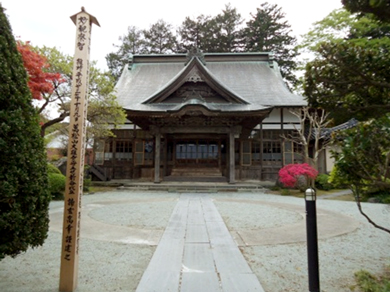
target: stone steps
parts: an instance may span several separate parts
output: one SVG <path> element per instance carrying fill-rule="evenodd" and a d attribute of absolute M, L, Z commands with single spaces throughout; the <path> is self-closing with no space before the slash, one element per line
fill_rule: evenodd
<path fill-rule="evenodd" d="M 193 175 L 189 176 L 190 175 L 180 176 L 167 176 L 163 178 L 163 181 L 170 182 L 227 182 L 227 178 L 221 175 L 219 176 L 197 176 L 198 174 L 197 175 Z"/>
<path fill-rule="evenodd" d="M 176 167 L 178 168 L 173 168 L 170 176 L 173 177 L 222 177 L 222 173 L 220 169 L 215 167 L 204 167 L 192 168 Z"/>

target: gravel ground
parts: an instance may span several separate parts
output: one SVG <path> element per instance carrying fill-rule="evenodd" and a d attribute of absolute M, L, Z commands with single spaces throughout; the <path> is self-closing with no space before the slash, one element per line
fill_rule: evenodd
<path fill-rule="evenodd" d="M 356 219 L 359 223 L 359 227 L 353 232 L 319 241 L 319 258 L 321 291 L 334 292 L 349 291 L 354 284 L 353 274 L 358 270 L 363 269 L 376 273 L 380 273 L 386 265 L 390 265 L 390 235 L 373 227 L 366 220 L 358 211 L 356 204 L 352 202 L 325 200 L 317 200 L 317 212 L 320 213 L 322 209 L 340 213 Z M 305 241 L 290 244 L 255 246 L 244 246 L 240 248 L 255 274 L 257 275 L 265 290 L 270 292 L 293 291 L 308 291 L 307 276 L 307 251 Z M 265 221 L 264 226 L 278 224 L 285 221 L 291 214 L 283 210 L 275 210 L 262 208 L 260 212 L 257 204 L 251 204 L 247 201 L 278 202 L 304 206 L 303 199 L 291 197 L 257 194 L 241 194 L 237 195 L 246 203 L 242 204 L 244 208 L 240 208 L 238 203 L 234 203 L 235 208 L 229 208 L 229 204 L 226 200 L 238 198 L 236 194 L 218 194 L 213 196 L 216 205 L 230 230 L 243 229 L 251 229 L 255 225 L 264 228 L 260 221 Z M 378 223 L 388 227 L 390 216 L 390 206 L 386 205 L 365 203 L 362 208 Z M 242 215 L 242 210 L 245 210 L 245 216 Z M 304 220 L 303 216 L 300 220 Z"/>
<path fill-rule="evenodd" d="M 390 265 L 390 245 L 389 234 L 374 228 L 359 214 L 355 203 L 329 200 L 318 200 L 317 205 L 318 211 L 325 210 L 341 213 L 358 221 L 358 229 L 343 235 L 319 240 L 321 290 L 330 292 L 349 291 L 350 286 L 354 284 L 353 273 L 362 268 L 376 273 L 381 271 L 385 265 Z M 80 248 L 79 282 L 77 291 L 134 291 L 155 250 L 155 246 L 95 240 L 81 237 Z M 96 206 L 88 215 L 95 220 L 118 226 L 128 226 L 133 228 L 163 230 L 167 223 L 180 194 L 161 192 L 142 192 L 116 191 L 83 196 L 83 205 Z M 256 231 L 266 228 L 275 228 L 299 222 L 304 219 L 303 213 L 273 206 L 267 206 L 267 202 L 278 203 L 304 207 L 304 199 L 259 193 L 218 193 L 209 195 L 214 201 L 226 224 L 231 231 L 248 230 Z M 290 291 L 307 291 L 307 263 L 306 246 L 304 241 L 286 244 L 239 246 L 245 257 L 267 292 Z M 14 259 L 6 258 L 0 262 L 0 291 L 9 292 L 58 291 L 61 242 L 61 234 L 52 229 L 44 245 L 35 249 L 31 249 Z M 378 204 L 363 204 L 364 210 L 381 225 L 389 226 L 390 212 L 389 206 Z M 63 207 L 63 202 L 51 202 L 51 214 Z"/>

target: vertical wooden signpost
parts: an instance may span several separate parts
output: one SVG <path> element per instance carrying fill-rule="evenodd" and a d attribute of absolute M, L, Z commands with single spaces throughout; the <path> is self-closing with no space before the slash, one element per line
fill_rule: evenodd
<path fill-rule="evenodd" d="M 78 262 L 80 230 L 81 204 L 81 197 L 83 189 L 84 160 L 85 154 L 86 119 L 87 113 L 87 99 L 89 64 L 89 59 L 91 28 L 93 23 L 100 26 L 95 17 L 87 13 L 82 6 L 82 11 L 70 17 L 76 26 L 76 41 L 74 59 L 70 117 L 67 166 L 63 224 L 60 278 L 59 292 L 72 292 L 77 288 L 78 272 Z"/>

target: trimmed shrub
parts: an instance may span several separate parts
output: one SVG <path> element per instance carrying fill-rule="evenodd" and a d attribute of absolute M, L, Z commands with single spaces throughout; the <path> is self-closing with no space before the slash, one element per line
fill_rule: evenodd
<path fill-rule="evenodd" d="M 66 181 L 66 177 L 60 173 L 50 173 L 48 174 L 49 180 L 49 190 L 51 195 L 53 199 L 58 200 L 63 200 L 64 198 L 64 194 Z"/>
<path fill-rule="evenodd" d="M 321 174 L 319 175 L 318 175 L 315 181 L 315 187 L 321 190 L 323 190 L 327 191 L 333 189 L 333 187 L 331 183 L 329 181 L 329 175 L 325 174 Z"/>
<path fill-rule="evenodd" d="M 337 166 L 334 166 L 329 176 L 328 181 L 333 187 L 334 188 L 346 188 L 348 187 L 346 183 L 345 184 L 345 179 L 342 174 L 338 169 Z"/>
<path fill-rule="evenodd" d="M 61 174 L 61 171 L 55 166 L 49 163 L 47 164 L 48 168 L 48 173 L 54 173 Z"/>
<path fill-rule="evenodd" d="M 27 85 L 28 77 L 14 39 L 10 25 L 0 3 L 0 126 L 0 235 L 0 260 L 6 256 L 15 256 L 31 247 L 42 245 L 47 237 L 49 225 L 49 217 L 48 208 L 51 197 L 48 190 L 47 165 L 43 139 L 40 134 L 39 117 L 37 112 L 32 104 L 32 95 Z"/>
<path fill-rule="evenodd" d="M 92 182 L 91 178 L 84 177 L 83 186 L 83 190 L 84 192 L 88 192 L 89 191 L 92 184 Z"/>

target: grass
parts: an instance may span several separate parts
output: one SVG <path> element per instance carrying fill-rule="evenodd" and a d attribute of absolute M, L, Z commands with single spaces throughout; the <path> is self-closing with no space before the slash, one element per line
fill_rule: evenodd
<path fill-rule="evenodd" d="M 331 198 L 329 198 L 330 200 L 345 201 L 355 201 L 355 199 L 353 195 L 351 194 L 347 194 L 349 195 L 343 195 Z"/>
<path fill-rule="evenodd" d="M 298 190 L 292 189 L 286 189 L 282 188 L 276 189 L 277 188 L 272 188 L 268 193 L 276 194 L 284 196 L 291 196 L 299 198 L 304 198 L 304 193 Z M 352 195 L 348 194 L 349 195 L 345 195 L 329 198 L 327 199 L 333 200 L 350 201 L 354 201 L 354 197 Z M 317 197 L 325 196 L 326 195 L 330 195 L 344 190 L 337 189 L 333 189 L 335 190 L 326 191 L 322 190 L 317 190 Z"/>
<path fill-rule="evenodd" d="M 382 274 L 376 276 L 364 270 L 359 271 L 355 273 L 355 279 L 357 284 L 351 288 L 352 291 L 367 292 L 390 292 L 390 266 L 387 266 Z"/>
<path fill-rule="evenodd" d="M 117 189 L 117 187 L 100 186 L 90 186 L 88 191 L 84 193 L 87 194 L 92 194 L 98 192 L 105 192 L 112 191 Z"/>

